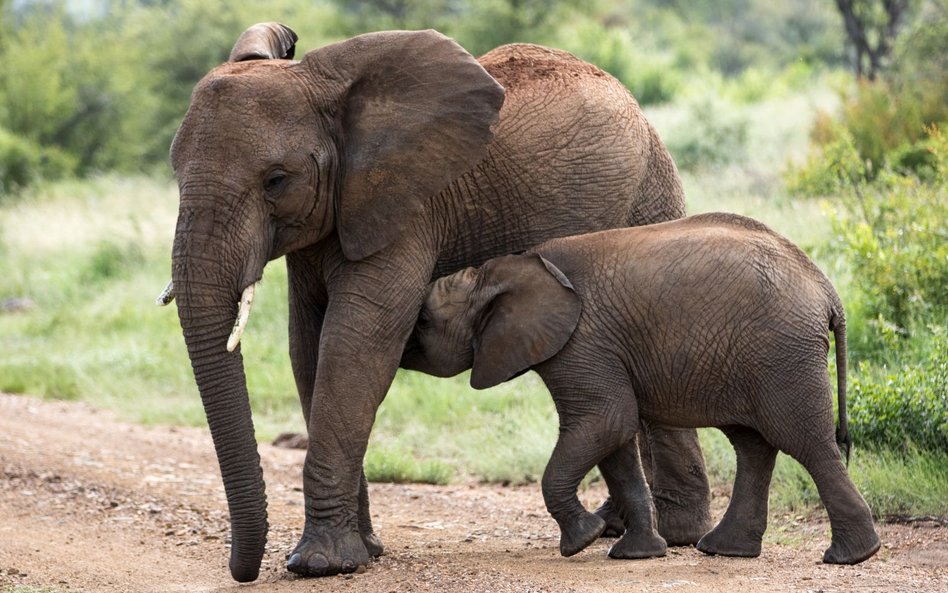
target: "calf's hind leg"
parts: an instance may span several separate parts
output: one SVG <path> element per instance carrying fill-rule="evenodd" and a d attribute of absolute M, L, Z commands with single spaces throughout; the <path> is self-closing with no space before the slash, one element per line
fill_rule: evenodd
<path fill-rule="evenodd" d="M 767 524 L 768 501 L 769 487 L 776 457 L 777 449 L 769 443 L 755 430 L 741 426 L 729 426 L 721 428 L 735 448 L 737 465 L 735 481 L 730 502 L 724 516 L 718 524 L 698 541 L 696 548 L 707 554 L 746 557 L 755 557 L 760 555 L 762 538 Z"/>
<path fill-rule="evenodd" d="M 830 520 L 832 535 L 831 545 L 824 553 L 823 562 L 837 564 L 857 564 L 873 556 L 880 548 L 880 541 L 874 527 L 869 507 L 852 482 L 841 459 L 836 443 L 828 436 L 820 439 L 811 434 L 809 439 L 802 439 L 798 446 L 783 449 L 802 464 L 813 478 Z"/>

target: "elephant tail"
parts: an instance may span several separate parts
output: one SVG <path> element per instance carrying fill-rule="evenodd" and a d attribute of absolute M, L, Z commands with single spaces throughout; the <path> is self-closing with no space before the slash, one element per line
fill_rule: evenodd
<path fill-rule="evenodd" d="M 845 317 L 842 306 L 837 297 L 837 303 L 833 310 L 829 325 L 834 335 L 835 341 L 838 406 L 839 421 L 836 431 L 836 442 L 840 450 L 845 456 L 847 467 L 849 462 L 852 439 L 848 429 L 846 401 L 847 373 L 847 346 Z"/>

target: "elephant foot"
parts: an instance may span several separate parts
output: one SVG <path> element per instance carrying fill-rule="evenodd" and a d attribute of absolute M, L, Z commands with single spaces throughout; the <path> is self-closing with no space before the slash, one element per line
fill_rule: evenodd
<path fill-rule="evenodd" d="M 739 557 L 759 557 L 761 550 L 762 535 L 757 536 L 746 533 L 736 533 L 731 530 L 723 529 L 719 525 L 707 533 L 697 542 L 696 547 L 699 551 L 709 555 L 717 555 Z"/>
<path fill-rule="evenodd" d="M 383 555 L 384 551 L 384 547 L 379 537 L 374 532 L 370 532 L 367 534 L 361 533 L 360 535 L 367 552 L 371 558 L 377 558 Z"/>
<path fill-rule="evenodd" d="M 844 537 L 838 537 L 834 534 L 831 545 L 825 552 L 823 558 L 823 563 L 836 564 L 856 564 L 864 561 L 871 557 L 879 550 L 881 543 L 877 534 L 872 529 L 871 537 L 858 540 L 854 546 L 851 542 L 843 542 Z"/>
<path fill-rule="evenodd" d="M 600 537 L 621 537 L 625 531 L 625 526 L 622 518 L 611 497 L 608 497 L 593 513 L 605 521 L 606 526 Z"/>
<path fill-rule="evenodd" d="M 600 537 L 606 525 L 605 521 L 597 515 L 584 511 L 581 515 L 568 522 L 560 524 L 561 531 L 560 550 L 562 556 L 569 557 L 583 550 Z"/>
<path fill-rule="evenodd" d="M 682 498 L 670 492 L 653 491 L 653 498 L 656 508 L 658 533 L 666 540 L 668 546 L 691 546 L 696 544 L 713 526 L 709 508 L 709 497 L 703 497 L 696 499 Z"/>
<path fill-rule="evenodd" d="M 609 557 L 616 559 L 639 559 L 665 556 L 667 549 L 666 541 L 660 535 L 653 531 L 642 533 L 635 533 L 628 529 L 624 534 L 610 549 L 608 553 Z"/>
<path fill-rule="evenodd" d="M 287 569 L 292 572 L 304 576 L 326 576 L 357 571 L 358 567 L 367 565 L 370 561 L 370 557 L 362 538 L 357 531 L 332 532 L 316 529 L 305 529 L 303 537 L 288 558 Z"/>

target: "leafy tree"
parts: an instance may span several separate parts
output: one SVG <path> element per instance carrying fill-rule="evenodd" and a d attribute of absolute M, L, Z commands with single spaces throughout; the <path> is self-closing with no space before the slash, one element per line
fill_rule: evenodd
<path fill-rule="evenodd" d="M 912 0 L 835 0 L 836 5 L 844 20 L 845 28 L 853 53 L 852 65 L 857 78 L 865 77 L 874 81 L 891 52 L 894 40 L 905 21 L 912 4 Z"/>

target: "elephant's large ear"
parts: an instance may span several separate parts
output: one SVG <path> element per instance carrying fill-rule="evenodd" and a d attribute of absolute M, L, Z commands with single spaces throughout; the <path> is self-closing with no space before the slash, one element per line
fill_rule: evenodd
<path fill-rule="evenodd" d="M 295 52 L 295 44 L 298 39 L 297 34 L 287 26 L 274 22 L 254 24 L 243 32 L 233 47 L 228 60 L 234 62 L 265 59 L 293 59 Z"/>
<path fill-rule="evenodd" d="M 554 265 L 537 254 L 500 257 L 482 266 L 476 291 L 497 292 L 484 309 L 479 326 L 475 331 L 474 357 L 470 382 L 475 389 L 482 389 L 496 385 L 551 357 L 561 350 L 572 334 L 578 322 L 582 309 L 580 300 L 566 276 Z"/>
<path fill-rule="evenodd" d="M 504 96 L 504 89 L 459 44 L 435 31 L 422 31 L 393 31 L 364 34 L 308 53 L 302 63 L 311 67 L 319 79 L 341 82 L 339 104 L 341 118 L 342 176 L 336 209 L 336 223 L 345 257 L 356 261 L 383 249 L 405 231 L 430 198 L 485 157 L 491 134 L 490 127 L 497 119 Z"/>

